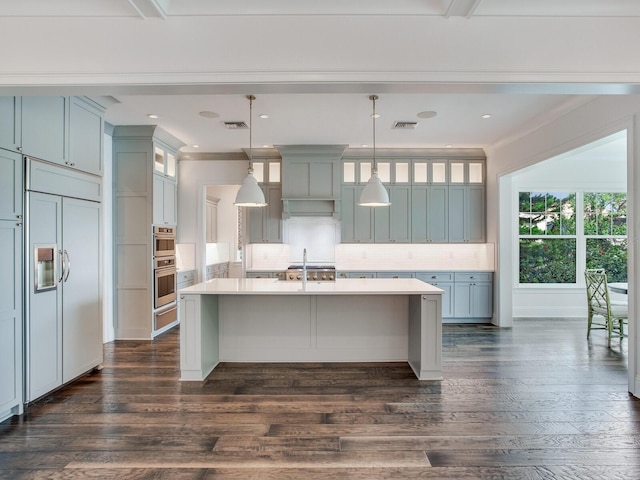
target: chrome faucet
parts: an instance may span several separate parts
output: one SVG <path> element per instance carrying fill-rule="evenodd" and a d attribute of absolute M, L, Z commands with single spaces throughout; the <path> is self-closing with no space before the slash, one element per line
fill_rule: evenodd
<path fill-rule="evenodd" d="M 305 247 L 303 250 L 303 269 L 302 276 L 303 286 L 306 287 L 307 277 L 307 251 Z"/>

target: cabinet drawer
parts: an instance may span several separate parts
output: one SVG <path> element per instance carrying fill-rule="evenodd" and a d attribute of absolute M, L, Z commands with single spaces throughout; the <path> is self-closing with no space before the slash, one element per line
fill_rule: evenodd
<path fill-rule="evenodd" d="M 178 272 L 177 277 L 177 281 L 178 283 L 189 282 L 193 282 L 194 278 L 194 271 L 185 271 L 183 272 Z"/>
<path fill-rule="evenodd" d="M 469 272 L 465 273 L 455 272 L 455 282 L 488 282 L 492 280 L 492 272 Z"/>
<path fill-rule="evenodd" d="M 420 272 L 415 274 L 417 278 L 428 283 L 439 282 L 452 282 L 454 278 L 454 274 L 451 272 Z"/>
<path fill-rule="evenodd" d="M 414 278 L 414 274 L 411 272 L 378 272 L 376 275 L 377 278 Z"/>

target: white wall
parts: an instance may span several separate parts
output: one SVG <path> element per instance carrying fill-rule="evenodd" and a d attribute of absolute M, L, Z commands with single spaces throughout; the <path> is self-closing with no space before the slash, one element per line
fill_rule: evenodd
<path fill-rule="evenodd" d="M 496 324 L 503 326 L 512 326 L 513 313 L 512 296 L 514 283 L 512 272 L 513 255 L 511 230 L 508 225 L 511 214 L 511 179 L 508 174 L 579 147 L 626 128 L 628 132 L 627 188 L 629 204 L 629 312 L 630 316 L 629 335 L 629 390 L 636 395 L 640 395 L 640 359 L 638 355 L 640 348 L 640 337 L 635 319 L 637 300 L 640 296 L 640 261 L 638 237 L 640 233 L 640 198 L 636 193 L 640 185 L 640 170 L 635 168 L 635 160 L 640 158 L 640 96 L 630 95 L 626 96 L 601 96 L 538 129 L 510 142 L 486 149 L 488 158 L 487 171 L 487 224 L 489 241 L 495 240 L 498 250 L 498 264 L 496 296 Z"/>
<path fill-rule="evenodd" d="M 510 222 L 502 227 L 510 231 L 512 254 L 513 261 L 511 265 L 513 282 L 513 317 L 586 317 L 584 278 L 578 274 L 576 286 L 561 285 L 525 286 L 518 286 L 518 227 L 517 220 L 518 193 L 525 191 L 550 191 L 573 192 L 599 191 L 604 192 L 625 192 L 627 184 L 627 161 L 626 130 L 581 148 L 539 163 L 512 175 L 511 184 L 511 209 Z M 578 256 L 577 272 L 581 272 L 585 268 L 583 255 Z"/>

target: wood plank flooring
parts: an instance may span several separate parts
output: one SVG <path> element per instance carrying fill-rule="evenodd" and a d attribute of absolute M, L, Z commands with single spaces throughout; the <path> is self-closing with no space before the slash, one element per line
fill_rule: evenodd
<path fill-rule="evenodd" d="M 105 369 L 87 376 L 29 406 L 24 416 L 0 423 L 0 478 L 18 479 L 284 479 L 528 479 L 640 479 L 640 401 L 627 394 L 627 340 L 615 341 L 609 349 L 603 332 L 595 331 L 587 341 L 584 321 L 518 319 L 511 330 L 479 325 L 444 325 L 443 342 L 444 381 L 419 382 L 406 364 L 223 364 L 204 382 L 179 382 L 178 329 L 171 331 L 152 342 L 115 342 L 105 346 Z"/>

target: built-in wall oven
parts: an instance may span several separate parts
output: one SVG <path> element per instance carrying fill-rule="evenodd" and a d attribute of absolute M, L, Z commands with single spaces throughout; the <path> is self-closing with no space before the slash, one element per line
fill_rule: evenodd
<path fill-rule="evenodd" d="M 154 308 L 159 308 L 163 306 L 176 301 L 176 272 L 175 257 L 161 257 L 154 259 L 154 270 L 155 286 Z"/>
<path fill-rule="evenodd" d="M 159 226 L 155 226 L 153 229 L 153 254 L 154 258 L 163 257 L 171 257 L 175 256 L 175 248 L 176 236 L 175 227 Z"/>

